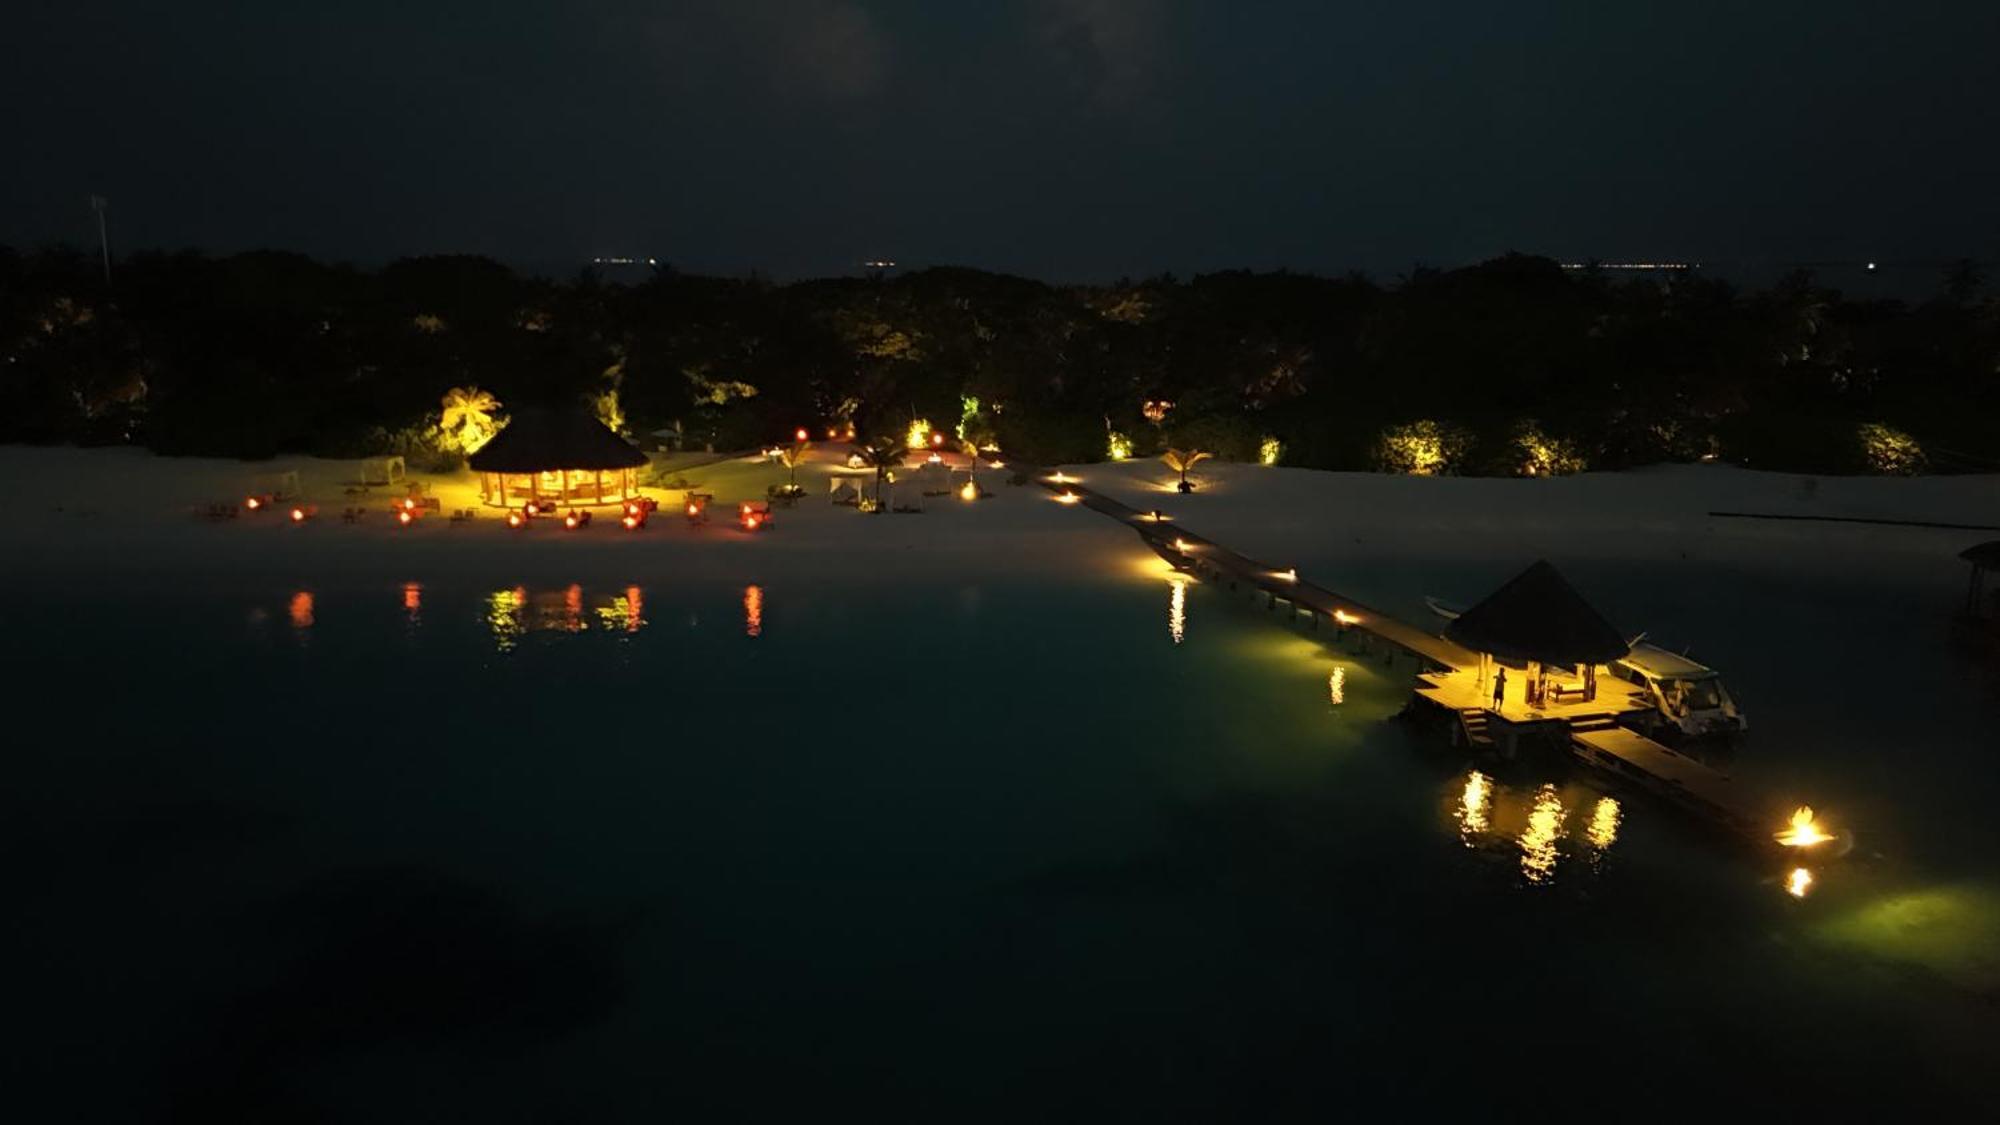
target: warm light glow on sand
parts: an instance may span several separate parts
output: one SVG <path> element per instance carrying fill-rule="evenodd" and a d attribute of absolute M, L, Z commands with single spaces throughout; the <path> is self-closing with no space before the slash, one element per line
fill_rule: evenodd
<path fill-rule="evenodd" d="M 743 602 L 746 635 L 753 638 L 760 636 L 762 631 L 763 592 L 760 586 L 750 585 L 745 588 Z"/>
<path fill-rule="evenodd" d="M 1813 809 L 1809 806 L 1800 806 L 1792 814 L 1787 828 L 1775 834 L 1776 841 L 1787 847 L 1807 847 L 1831 840 L 1833 836 L 1821 830 L 1815 822 Z"/>
<path fill-rule="evenodd" d="M 1056 502 L 1068 505 L 1073 505 L 1081 501 L 1081 496 L 1071 491 L 1066 491 L 1053 497 Z"/>
<path fill-rule="evenodd" d="M 977 500 L 979 494 L 976 482 L 968 480 L 959 490 L 959 495 L 962 500 L 969 502 Z"/>
<path fill-rule="evenodd" d="M 1358 616 L 1341 609 L 1335 609 L 1332 615 L 1335 621 L 1342 626 L 1349 626 L 1359 623 L 1362 619 Z"/>
<path fill-rule="evenodd" d="M 1287 570 L 1275 573 L 1274 577 L 1278 578 L 1285 581 L 1296 582 L 1298 579 L 1296 568 L 1288 568 Z"/>
<path fill-rule="evenodd" d="M 1177 551 L 1184 554 L 1191 552 L 1194 546 L 1184 539 L 1177 537 L 1174 541 L 1174 546 Z"/>
<path fill-rule="evenodd" d="M 1521 853 L 1521 872 L 1528 882 L 1535 884 L 1545 883 L 1552 879 L 1558 859 L 1557 841 L 1562 833 L 1565 811 L 1554 785 L 1545 783 L 1538 789 L 1527 825 L 1518 840 Z"/>
<path fill-rule="evenodd" d="M 1787 878 L 1786 883 L 1787 893 L 1796 898 L 1803 898 L 1808 892 L 1813 883 L 1813 877 L 1808 869 L 1801 867 L 1794 869 Z"/>
<path fill-rule="evenodd" d="M 1075 482 L 1076 478 L 1069 477 L 1059 469 L 1049 478 L 1052 483 L 1059 484 L 1067 484 Z"/>
<path fill-rule="evenodd" d="M 1477 838 L 1489 829 L 1492 788 L 1490 780 L 1481 772 L 1474 770 L 1468 774 L 1455 811 L 1462 841 L 1469 847 L 1476 846 Z"/>

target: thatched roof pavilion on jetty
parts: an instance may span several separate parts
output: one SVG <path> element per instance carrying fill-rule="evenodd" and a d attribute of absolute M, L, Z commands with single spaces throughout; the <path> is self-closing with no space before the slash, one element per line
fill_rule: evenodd
<path fill-rule="evenodd" d="M 590 412 L 582 410 L 532 409 L 519 411 L 501 431 L 469 458 L 469 465 L 481 475 L 481 499 L 490 506 L 508 507 L 527 502 L 588 506 L 618 504 L 637 495 L 637 469 L 649 463 L 646 454 L 600 423 Z"/>
<path fill-rule="evenodd" d="M 1528 698 L 1531 703 L 1542 702 L 1545 667 L 1577 668 L 1584 702 L 1597 697 L 1596 667 L 1625 657 L 1631 649 L 1623 636 L 1597 613 L 1548 561 L 1537 562 L 1451 622 L 1444 636 L 1488 660 L 1525 664 L 1528 671 Z"/>

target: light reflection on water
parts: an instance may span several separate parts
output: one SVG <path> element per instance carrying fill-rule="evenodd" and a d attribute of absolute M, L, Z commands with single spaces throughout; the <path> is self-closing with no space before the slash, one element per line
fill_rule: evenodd
<path fill-rule="evenodd" d="M 304 630 L 312 628 L 315 623 L 315 601 L 312 592 L 301 590 L 294 593 L 289 603 L 288 610 L 290 622 L 295 629 Z"/>
<path fill-rule="evenodd" d="M 743 596 L 743 603 L 746 635 L 752 638 L 760 636 L 762 631 L 763 592 L 760 586 L 751 585 L 746 587 Z"/>
<path fill-rule="evenodd" d="M 1169 579 L 1170 595 L 1168 613 L 1168 631 L 1173 643 L 1177 645 L 1183 643 L 1185 636 L 1186 614 L 1186 589 L 1188 584 L 1185 579 Z"/>
<path fill-rule="evenodd" d="M 1623 805 L 1617 799 L 1580 786 L 1559 787 L 1556 783 L 1541 783 L 1530 792 L 1500 783 L 1475 768 L 1464 775 L 1451 800 L 1450 814 L 1462 844 L 1467 848 L 1513 857 L 1523 882 L 1534 887 L 1554 882 L 1565 854 L 1580 854 L 1587 860 L 1586 873 L 1601 873 L 1606 855 L 1616 843 L 1624 817 Z M 1572 817 L 1570 812 L 1587 807 L 1589 815 Z"/>
<path fill-rule="evenodd" d="M 1553 879 L 1558 857 L 1557 841 L 1561 834 L 1566 812 L 1553 784 L 1545 783 L 1538 789 L 1527 825 L 1518 840 L 1521 856 L 1521 872 L 1530 884 L 1544 884 Z"/>
<path fill-rule="evenodd" d="M 1615 842 L 1622 817 L 1620 802 L 1606 795 L 1598 799 L 1593 808 L 1586 830 L 1586 840 L 1590 847 L 1590 857 L 1593 868 L 1601 864 L 1605 854 Z"/>
<path fill-rule="evenodd" d="M 524 586 L 494 591 L 485 597 L 485 619 L 495 650 L 504 653 L 514 650 L 527 633 L 579 634 L 590 630 L 594 619 L 597 629 L 612 633 L 635 634 L 645 626 L 643 588 L 631 584 L 615 595 L 588 594 L 576 583 L 555 591 L 531 591 Z"/>
<path fill-rule="evenodd" d="M 1482 773 L 1474 769 L 1467 776 L 1454 811 L 1454 818 L 1458 824 L 1461 841 L 1468 847 L 1479 847 L 1480 839 L 1490 826 L 1491 781 Z"/>

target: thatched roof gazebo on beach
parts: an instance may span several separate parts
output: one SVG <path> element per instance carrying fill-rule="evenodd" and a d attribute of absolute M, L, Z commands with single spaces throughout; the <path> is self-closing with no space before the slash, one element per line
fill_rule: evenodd
<path fill-rule="evenodd" d="M 577 505 L 616 505 L 637 495 L 637 469 L 649 463 L 645 453 L 611 431 L 586 410 L 528 409 L 517 412 L 504 428 L 468 459 L 470 466 L 481 474 L 481 498 L 487 505 L 507 507 L 526 502 Z"/>
<path fill-rule="evenodd" d="M 1529 701 L 1539 702 L 1544 666 L 1577 667 L 1583 680 L 1583 699 L 1596 698 L 1595 666 L 1624 658 L 1631 649 L 1623 636 L 1591 607 L 1548 561 L 1538 561 L 1487 597 L 1461 614 L 1445 629 L 1445 637 L 1487 658 L 1524 663 L 1529 667 Z"/>

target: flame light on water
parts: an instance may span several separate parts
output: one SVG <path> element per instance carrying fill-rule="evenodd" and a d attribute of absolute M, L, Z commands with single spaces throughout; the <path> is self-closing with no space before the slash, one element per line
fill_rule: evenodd
<path fill-rule="evenodd" d="M 1527 824 L 1518 841 L 1521 852 L 1521 870 L 1525 879 L 1531 884 L 1541 884 L 1552 880 L 1558 859 L 1557 842 L 1563 830 L 1565 811 L 1554 785 L 1545 783 L 1538 790 Z"/>
<path fill-rule="evenodd" d="M 1171 588 L 1168 615 L 1168 630 L 1173 643 L 1177 645 L 1183 643 L 1185 635 L 1186 613 L 1186 580 L 1170 581 Z"/>
<path fill-rule="evenodd" d="M 748 637 L 755 638 L 761 636 L 762 626 L 763 592 L 758 585 L 750 585 L 745 588 L 743 599 L 745 622 L 745 632 Z"/>
<path fill-rule="evenodd" d="M 1803 898 L 1808 892 L 1814 880 L 1809 870 L 1803 867 L 1793 869 L 1787 878 L 1786 883 L 1786 889 L 1788 894 L 1796 898 Z"/>
<path fill-rule="evenodd" d="M 1491 781 L 1482 773 L 1474 769 L 1468 774 L 1454 814 L 1459 827 L 1462 841 L 1469 847 L 1476 846 L 1476 839 L 1490 827 Z"/>
<path fill-rule="evenodd" d="M 1787 847 L 1807 847 L 1831 840 L 1833 836 L 1821 830 L 1815 822 L 1814 812 L 1810 806 L 1800 806 L 1792 814 L 1787 828 L 1775 834 L 1776 841 Z"/>
<path fill-rule="evenodd" d="M 288 609 L 290 622 L 293 627 L 301 630 L 310 628 L 315 624 L 314 597 L 311 592 L 302 590 L 295 593 L 289 602 Z"/>
<path fill-rule="evenodd" d="M 1336 666 L 1331 672 L 1328 678 L 1328 691 L 1330 704 L 1338 706 L 1344 703 L 1345 668 Z"/>

